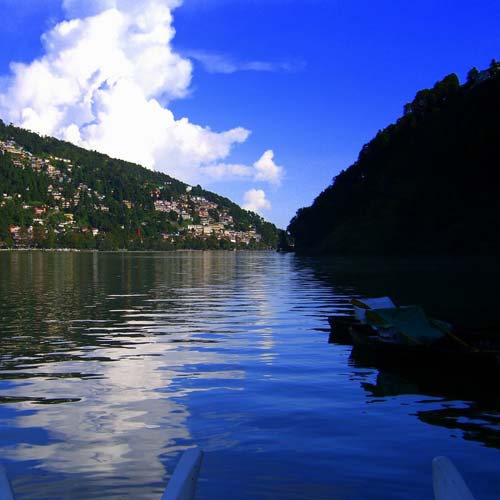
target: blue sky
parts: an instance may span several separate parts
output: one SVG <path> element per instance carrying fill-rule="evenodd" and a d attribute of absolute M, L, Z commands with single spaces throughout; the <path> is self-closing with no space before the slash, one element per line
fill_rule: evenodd
<path fill-rule="evenodd" d="M 150 105 L 152 99 L 176 117 L 149 149 L 124 149 L 108 134 L 119 117 L 111 116 L 119 106 L 112 106 L 103 94 L 97 97 L 108 114 L 108 128 L 96 127 L 95 117 L 78 131 L 69 126 L 75 115 L 76 96 L 57 103 L 58 109 L 71 108 L 65 119 L 44 130 L 135 160 L 189 181 L 197 182 L 242 204 L 258 201 L 244 196 L 250 191 L 261 192 L 266 202 L 254 206 L 267 219 L 285 228 L 297 209 L 310 203 L 341 169 L 349 167 L 362 147 L 381 129 L 401 116 L 403 105 L 412 99 L 419 89 L 431 86 L 448 73 L 456 72 L 462 81 L 470 67 L 487 68 L 492 58 L 500 59 L 500 1 L 419 1 L 415 2 L 310 0 L 186 0 L 176 7 L 177 0 L 164 0 L 174 20 L 159 27 L 174 28 L 168 41 L 169 51 L 162 54 L 159 62 L 169 63 L 175 82 L 166 75 L 152 92 L 137 73 L 127 78 L 139 82 Z M 43 87 L 43 77 L 35 78 L 32 71 L 13 73 L 8 64 L 21 60 L 28 68 L 34 59 L 45 57 L 48 71 L 59 71 L 55 62 L 68 43 L 68 35 L 57 29 L 62 20 L 100 15 L 111 7 L 135 16 L 128 0 L 90 0 L 81 7 L 71 0 L 49 0 L 0 0 L 3 21 L 0 31 L 0 72 L 2 79 L 0 110 L 3 119 L 34 128 L 49 121 L 49 104 L 19 91 L 26 82 Z M 138 100 L 129 111 L 160 127 L 166 110 L 149 120 Z M 71 36 L 79 40 L 94 33 L 89 24 Z M 28 121 L 20 111 L 29 106 L 38 113 Z M 40 36 L 50 32 L 51 49 L 41 43 Z M 140 0 L 148 9 L 162 0 Z M 128 144 L 132 143 L 126 130 L 122 134 Z M 146 75 L 151 80 L 155 78 L 154 68 Z M 184 132 L 190 139 L 188 146 L 184 145 Z M 175 120 L 188 117 L 189 125 Z M 108 17 L 106 22 L 117 22 L 118 17 Z M 172 63 L 172 54 L 180 58 Z M 190 60 L 191 68 L 182 64 Z"/>

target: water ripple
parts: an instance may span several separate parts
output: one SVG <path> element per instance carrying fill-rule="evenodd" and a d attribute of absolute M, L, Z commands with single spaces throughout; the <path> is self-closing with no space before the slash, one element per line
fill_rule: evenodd
<path fill-rule="evenodd" d="M 329 345 L 327 315 L 351 313 L 350 299 L 363 294 L 354 272 L 339 265 L 319 265 L 313 260 L 271 253 L 220 252 L 136 253 L 82 253 L 0 252 L 0 320 L 0 449 L 19 499 L 159 498 L 182 450 L 198 443 L 206 452 L 199 489 L 200 499 L 294 498 L 383 499 L 427 498 L 430 494 L 430 459 L 437 454 L 448 454 L 465 467 L 477 497 L 492 498 L 498 463 L 499 401 L 473 401 L 408 380 L 352 361 L 349 346 Z M 359 279 L 370 279 L 371 271 Z"/>

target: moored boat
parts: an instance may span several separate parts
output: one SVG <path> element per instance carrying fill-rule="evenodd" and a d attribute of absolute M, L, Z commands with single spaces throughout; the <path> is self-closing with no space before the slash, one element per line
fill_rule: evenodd
<path fill-rule="evenodd" d="M 437 348 L 439 347 L 397 344 L 371 339 L 367 340 L 364 335 L 357 335 L 353 330 L 353 350 L 351 355 L 355 358 L 362 359 L 365 364 L 370 364 L 374 366 L 400 372 L 411 371 L 431 371 L 437 374 L 445 372 L 449 375 L 453 373 L 467 378 L 486 377 L 497 375 L 500 370 L 499 356 L 497 352 L 491 351 L 458 350 Z"/>
<path fill-rule="evenodd" d="M 356 313 L 345 320 L 340 317 L 330 317 L 329 322 L 332 329 L 331 340 L 345 344 L 347 339 L 354 345 L 353 354 L 363 357 L 389 369 L 402 370 L 445 370 L 475 376 L 485 376 L 498 373 L 500 369 L 500 353 L 498 336 L 470 335 L 457 334 L 450 324 L 428 317 L 419 306 L 406 306 L 396 307 L 388 297 L 373 299 L 356 299 L 352 301 Z"/>
<path fill-rule="evenodd" d="M 383 307 L 396 307 L 389 297 L 380 297 L 369 299 L 353 299 L 351 302 L 353 309 L 351 314 L 340 314 L 328 316 L 328 321 L 331 329 L 330 342 L 335 342 L 344 344 L 348 344 L 352 343 L 350 331 L 351 327 L 358 327 L 366 322 L 366 311 L 370 309 L 375 309 Z"/>
<path fill-rule="evenodd" d="M 351 327 L 360 325 L 359 321 L 355 319 L 354 315 L 336 315 L 334 316 L 329 316 L 328 319 L 330 330 L 329 343 L 347 344 L 348 345 L 352 344 L 352 340 L 350 330 Z"/>

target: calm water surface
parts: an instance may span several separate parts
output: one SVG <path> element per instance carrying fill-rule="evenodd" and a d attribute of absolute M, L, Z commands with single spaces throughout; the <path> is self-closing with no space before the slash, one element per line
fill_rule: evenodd
<path fill-rule="evenodd" d="M 72 253 L 0 252 L 0 458 L 7 469 L 19 499 L 159 498 L 183 450 L 197 443 L 206 453 L 198 489 L 198 499 L 432 499 L 431 460 L 435 455 L 448 455 L 458 466 L 478 500 L 500 497 L 500 397 L 472 387 L 448 387 L 438 382 L 385 372 L 351 357 L 351 347 L 328 343 L 327 315 L 348 310 L 350 297 L 389 293 L 402 303 L 416 302 L 447 320 L 492 323 L 499 312 L 489 305 L 500 276 L 479 265 L 464 273 L 435 261 L 416 266 L 401 262 L 395 267 L 367 261 L 326 263 L 271 253 Z"/>

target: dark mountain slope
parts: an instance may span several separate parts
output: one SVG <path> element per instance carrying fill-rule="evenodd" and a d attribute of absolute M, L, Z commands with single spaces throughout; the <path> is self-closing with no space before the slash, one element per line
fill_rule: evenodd
<path fill-rule="evenodd" d="M 482 72 L 471 70 L 467 84 L 460 86 L 456 75 L 449 75 L 432 88 L 418 92 L 413 102 L 405 106 L 405 114 L 394 124 L 379 132 L 373 140 L 363 147 L 356 162 L 336 177 L 331 185 L 318 196 L 311 207 L 300 209 L 288 228 L 299 251 L 310 252 L 349 254 L 496 254 L 500 249 L 500 233 L 497 229 L 500 212 L 500 149 L 500 65 L 493 62 L 491 68 Z"/>

